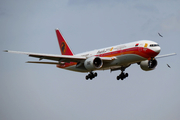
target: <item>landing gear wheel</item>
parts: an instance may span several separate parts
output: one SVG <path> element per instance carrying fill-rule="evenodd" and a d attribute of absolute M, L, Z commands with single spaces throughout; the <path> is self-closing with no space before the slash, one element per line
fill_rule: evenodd
<path fill-rule="evenodd" d="M 96 73 L 91 72 L 85 77 L 87 81 L 89 78 L 91 80 L 96 77 L 97 77 L 97 73 L 95 72 Z"/>
<path fill-rule="evenodd" d="M 120 78 L 120 76 L 117 76 L 117 80 L 121 79 Z"/>
<path fill-rule="evenodd" d="M 88 74 L 85 78 L 87 81 L 89 78 Z"/>
<path fill-rule="evenodd" d="M 118 77 L 117 75 L 117 80 L 122 79 L 120 80 L 124 80 L 127 76 L 128 78 L 128 73 L 121 72 L 121 73 Z"/>
<path fill-rule="evenodd" d="M 94 76 L 97 77 L 97 73 L 95 71 Z"/>
<path fill-rule="evenodd" d="M 126 72 L 125 77 L 128 77 L 128 73 L 127 74 Z"/>

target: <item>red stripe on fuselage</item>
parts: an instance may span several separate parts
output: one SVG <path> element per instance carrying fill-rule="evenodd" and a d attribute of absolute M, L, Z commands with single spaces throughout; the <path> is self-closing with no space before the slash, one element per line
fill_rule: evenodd
<path fill-rule="evenodd" d="M 111 57 L 123 55 L 132 54 L 138 55 L 144 58 L 148 59 L 154 57 L 158 55 L 158 53 L 150 49 L 142 47 L 132 47 L 134 48 L 129 48 L 121 50 L 114 51 L 100 54 L 99 55 L 95 55 L 95 56 L 104 57 Z M 58 68 L 64 68 L 72 66 L 78 64 L 75 62 L 69 62 L 71 63 L 66 63 L 62 65 L 57 65 Z"/>
<path fill-rule="evenodd" d="M 142 47 L 135 47 L 131 48 L 120 50 L 115 51 L 101 54 L 95 56 L 104 57 L 111 57 L 123 55 L 130 54 L 134 54 L 138 55 L 147 59 L 153 57 L 157 56 L 158 54 L 158 53 L 150 49 Z"/>

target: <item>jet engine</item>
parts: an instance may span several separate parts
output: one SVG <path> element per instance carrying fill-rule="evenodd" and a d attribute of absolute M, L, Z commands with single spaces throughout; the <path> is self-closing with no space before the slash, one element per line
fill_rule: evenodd
<path fill-rule="evenodd" d="M 101 68 L 103 64 L 103 61 L 98 57 L 91 57 L 87 59 L 86 59 L 84 63 L 85 68 L 88 70 L 93 70 Z"/>
<path fill-rule="evenodd" d="M 155 59 L 151 60 L 147 60 L 143 61 L 140 62 L 140 66 L 142 70 L 147 71 L 155 69 L 155 68 L 157 65 L 157 60 Z"/>

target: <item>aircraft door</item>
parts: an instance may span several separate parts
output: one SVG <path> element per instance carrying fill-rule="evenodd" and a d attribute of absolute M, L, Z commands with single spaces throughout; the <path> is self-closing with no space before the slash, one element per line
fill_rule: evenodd
<path fill-rule="evenodd" d="M 139 44 L 138 49 L 139 52 L 142 52 L 143 50 L 143 44 L 141 44 L 143 43 Z"/>

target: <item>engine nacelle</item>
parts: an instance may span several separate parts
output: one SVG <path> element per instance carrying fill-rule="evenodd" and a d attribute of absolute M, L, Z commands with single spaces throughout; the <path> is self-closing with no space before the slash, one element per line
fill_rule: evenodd
<path fill-rule="evenodd" d="M 84 63 L 85 68 L 88 70 L 93 70 L 101 68 L 103 64 L 103 61 L 98 57 L 91 57 L 87 59 L 86 59 Z"/>
<path fill-rule="evenodd" d="M 155 59 L 153 60 L 149 60 L 141 61 L 140 64 L 141 69 L 145 71 L 154 70 L 157 65 L 157 60 Z"/>

